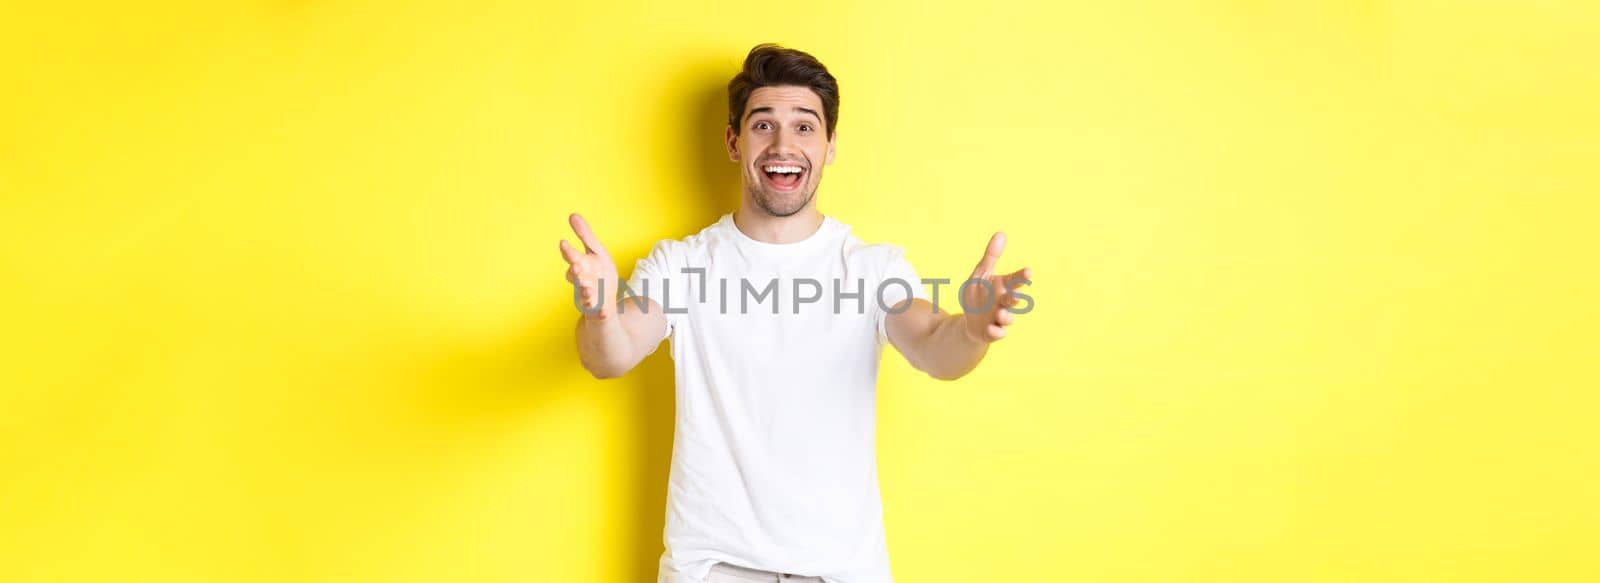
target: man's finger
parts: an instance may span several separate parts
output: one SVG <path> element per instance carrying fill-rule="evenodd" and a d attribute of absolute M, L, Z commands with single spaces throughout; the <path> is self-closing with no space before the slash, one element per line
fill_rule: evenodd
<path fill-rule="evenodd" d="M 1010 308 L 1015 306 L 1020 303 L 1020 299 L 1014 294 L 1008 294 L 1001 299 L 1000 306 L 1003 308 Z"/>
<path fill-rule="evenodd" d="M 562 255 L 569 264 L 577 263 L 582 254 L 574 248 L 564 239 L 560 241 L 560 248 Z"/>
<path fill-rule="evenodd" d="M 996 232 L 991 238 L 988 244 L 984 255 L 974 271 L 974 275 L 982 276 L 993 272 L 995 266 L 1004 248 L 1005 242 L 1005 236 L 1003 232 Z"/>
<path fill-rule="evenodd" d="M 1031 268 L 1025 267 L 1002 277 L 1008 290 L 1012 290 L 1031 282 L 1032 277 Z"/>
<path fill-rule="evenodd" d="M 1014 317 L 1012 313 L 1003 309 L 1001 309 L 996 312 L 995 319 L 995 323 L 1001 326 L 1010 326 L 1014 321 Z"/>
<path fill-rule="evenodd" d="M 1006 287 L 1006 283 L 1001 277 L 995 276 L 991 276 L 988 280 L 989 284 L 989 288 L 993 290 L 989 307 L 991 311 L 1004 303 L 1007 298 L 1011 296 L 1011 290 Z"/>
<path fill-rule="evenodd" d="M 569 222 L 574 231 L 585 246 L 587 251 L 596 254 L 603 255 L 607 254 L 605 248 L 601 245 L 588 224 L 578 213 L 572 213 L 569 218 Z"/>

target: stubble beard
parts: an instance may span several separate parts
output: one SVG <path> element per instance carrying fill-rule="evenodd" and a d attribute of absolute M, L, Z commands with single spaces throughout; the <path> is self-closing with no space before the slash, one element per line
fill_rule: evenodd
<path fill-rule="evenodd" d="M 775 194 L 769 191 L 765 184 L 759 183 L 754 185 L 746 185 L 745 191 L 760 209 L 765 213 L 774 217 L 783 218 L 791 216 L 797 213 L 808 205 L 814 197 L 816 192 L 816 185 L 812 185 L 809 189 L 804 191 L 803 196 L 795 196 L 794 201 L 787 205 L 783 202 L 784 195 Z"/>

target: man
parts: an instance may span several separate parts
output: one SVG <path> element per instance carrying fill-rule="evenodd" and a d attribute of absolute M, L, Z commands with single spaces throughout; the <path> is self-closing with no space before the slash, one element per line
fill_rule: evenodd
<path fill-rule="evenodd" d="M 896 246 L 863 244 L 845 225 L 818 212 L 815 199 L 823 168 L 834 160 L 839 97 L 836 79 L 811 54 L 772 45 L 755 46 L 729 85 L 729 124 L 724 133 L 728 154 L 742 169 L 743 194 L 741 207 L 691 237 L 657 243 L 621 290 L 615 265 L 588 224 L 576 213 L 569 220 L 586 251 L 559 243 L 581 312 L 577 334 L 581 363 L 599 379 L 624 375 L 669 336 L 676 369 L 677 412 L 660 579 L 663 583 L 773 581 L 867 583 L 891 581 L 875 463 L 875 383 L 882 346 L 892 344 L 916 368 L 942 380 L 962 377 L 983 359 L 989 344 L 1002 338 L 1026 296 L 1015 289 L 1032 276 L 1027 269 L 1000 276 L 994 271 L 1006 239 L 997 232 L 958 297 L 966 314 L 940 313 L 926 298 L 921 281 Z"/>

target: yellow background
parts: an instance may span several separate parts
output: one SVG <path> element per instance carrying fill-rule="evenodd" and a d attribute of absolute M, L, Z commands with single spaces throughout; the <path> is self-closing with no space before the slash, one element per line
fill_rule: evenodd
<path fill-rule="evenodd" d="M 621 381 L 592 381 L 575 359 L 570 298 L 557 248 L 571 210 L 585 213 L 626 272 L 654 240 L 688 235 L 733 206 L 736 174 L 719 149 L 726 83 L 751 44 L 776 40 L 817 54 L 843 82 L 838 157 L 821 186 L 820 206 L 866 239 L 901 244 L 923 276 L 964 276 L 994 229 L 1012 235 L 1001 268 L 1034 267 L 1036 307 L 973 375 L 952 384 L 928 380 L 889 352 L 880 386 L 879 455 L 892 562 L 900 581 L 1591 581 L 1600 579 L 1597 221 L 1600 217 L 1600 8 L 1585 2 L 1120 3 L 928 6 L 917 2 L 785 4 L 345 2 L 305 1 L 13 5 L 0 21 L 0 581 L 646 581 L 655 577 L 672 429 L 671 364 L 664 349 Z"/>

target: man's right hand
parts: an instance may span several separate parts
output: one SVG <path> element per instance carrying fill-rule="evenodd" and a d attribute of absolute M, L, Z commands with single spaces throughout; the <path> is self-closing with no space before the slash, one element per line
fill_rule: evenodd
<path fill-rule="evenodd" d="M 617 306 L 613 298 L 617 297 L 619 282 L 618 272 L 614 262 L 582 216 L 575 213 L 569 216 L 569 222 L 574 232 L 585 247 L 585 251 L 581 253 L 564 239 L 560 241 L 560 249 L 563 257 L 570 264 L 565 277 L 576 287 L 576 295 L 586 319 L 600 321 L 616 317 Z"/>

